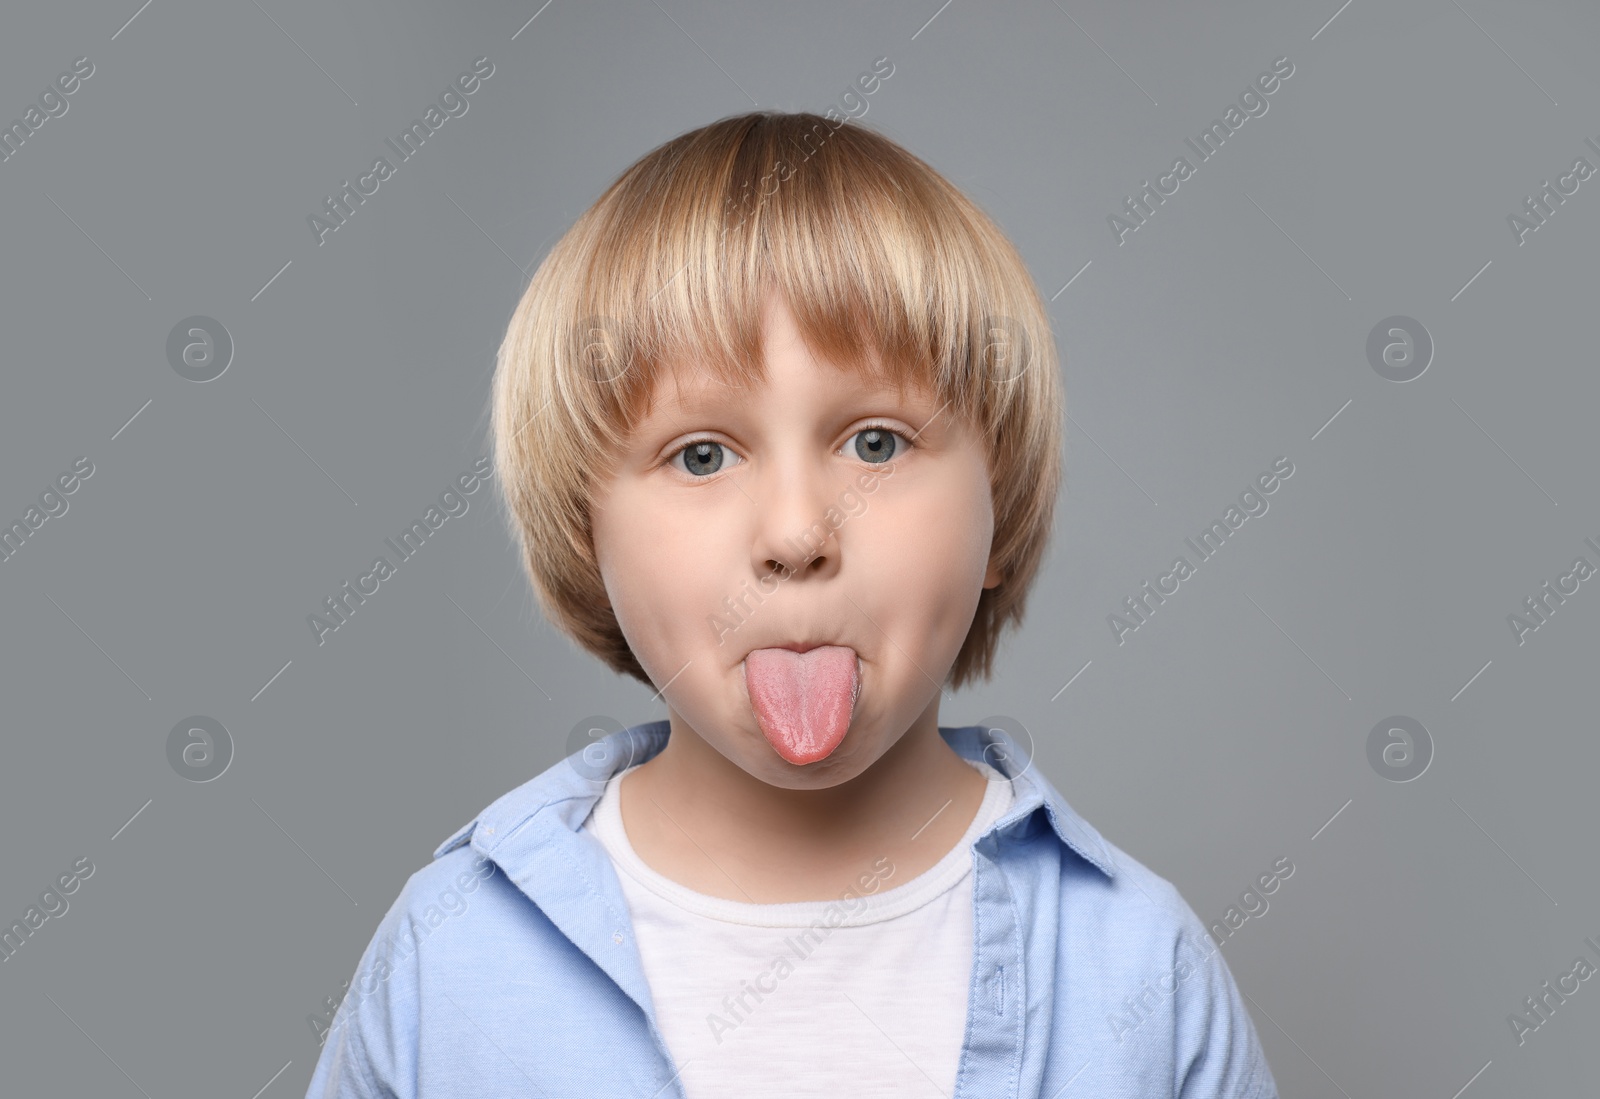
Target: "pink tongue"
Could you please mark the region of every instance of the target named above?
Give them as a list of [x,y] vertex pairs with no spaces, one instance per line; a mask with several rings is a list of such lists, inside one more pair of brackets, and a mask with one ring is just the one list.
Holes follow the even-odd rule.
[[745,659],[745,678],[752,705],[764,735],[779,754],[791,763],[803,765],[825,758],[838,746],[847,731],[858,690],[857,653],[847,646],[819,646],[803,654],[780,648],[753,649]]

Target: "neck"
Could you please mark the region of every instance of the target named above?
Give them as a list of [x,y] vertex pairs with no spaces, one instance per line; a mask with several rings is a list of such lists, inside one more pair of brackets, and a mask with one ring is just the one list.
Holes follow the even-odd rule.
[[624,823],[635,852],[653,869],[695,891],[756,904],[835,898],[886,856],[899,871],[885,887],[898,885],[932,866],[951,849],[970,824],[986,789],[982,776],[944,742],[937,729],[937,699],[883,755],[855,777],[824,789],[788,789],[767,784],[727,759],[671,711],[669,743],[622,784]]

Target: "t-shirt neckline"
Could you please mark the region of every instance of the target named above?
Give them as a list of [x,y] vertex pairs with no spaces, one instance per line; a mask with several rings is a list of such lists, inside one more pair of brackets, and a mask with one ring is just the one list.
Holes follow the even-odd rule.
[[[721,922],[766,927],[808,927],[820,922],[833,926],[859,926],[896,918],[916,910],[957,885],[971,872],[973,843],[1013,804],[1011,782],[1002,773],[982,760],[963,759],[988,779],[982,802],[962,837],[937,863],[913,879],[869,893],[844,891],[837,899],[762,904],[717,897],[692,890],[651,868],[638,856],[626,834],[621,815],[619,787],[623,777],[642,764],[634,764],[611,777],[585,826],[593,831],[620,872],[655,895],[692,914]],[[882,879],[881,860],[864,870],[861,877]]]

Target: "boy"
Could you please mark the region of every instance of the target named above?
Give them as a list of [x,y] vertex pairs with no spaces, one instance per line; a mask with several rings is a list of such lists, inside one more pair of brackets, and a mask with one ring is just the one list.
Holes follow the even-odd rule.
[[1276,1087],[1226,964],[1179,893],[1084,823],[1002,730],[937,725],[942,686],[988,675],[1001,628],[1018,619],[1048,536],[1060,475],[1062,396],[1046,310],[1018,255],[996,226],[929,166],[872,130],[807,114],[755,113],[724,119],[666,143],[628,169],[550,252],[512,315],[493,385],[496,462],[528,570],[547,616],[612,668],[658,687],[668,718],[612,732],[499,800],[441,846],[385,916],[330,1030],[309,1096],[1040,1096],[1276,1099]]

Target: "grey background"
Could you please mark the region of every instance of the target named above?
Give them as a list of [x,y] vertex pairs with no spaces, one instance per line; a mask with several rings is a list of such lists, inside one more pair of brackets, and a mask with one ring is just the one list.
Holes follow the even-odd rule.
[[[1594,1090],[1600,987],[1589,982],[1519,1047],[1506,1017],[1600,938],[1594,714],[1600,580],[1590,580],[1520,646],[1506,618],[1600,539],[1593,328],[1600,177],[1590,179],[1520,246],[1506,218],[1600,139],[1599,12],[1584,3],[1057,4],[316,4],[287,0],[220,5],[161,1],[8,8],[0,22],[0,121],[19,116],[51,79],[86,54],[95,74],[0,170],[4,372],[0,400],[0,516],[8,524],[81,455],[96,471],[0,570],[5,753],[0,769],[0,922],[9,924],[82,855],[96,872],[0,970],[0,1073],[14,1094],[277,1097],[302,1094],[319,1050],[306,1018],[336,993],[405,878],[481,806],[564,756],[574,722],[600,712],[629,724],[665,716],[644,687],[616,679],[541,620],[489,486],[320,647],[305,621],[482,454],[492,356],[528,274],[581,210],[635,157],[681,131],[754,107],[827,110],[880,55],[895,65],[864,117],[966,188],[1017,241],[1052,304],[1068,392],[1067,488],[1049,561],[995,680],[945,705],[945,726],[1006,714],[1033,734],[1037,765],[1099,830],[1174,883],[1209,924],[1282,855],[1297,871],[1224,947],[1285,1096],[1577,1094]],[[305,220],[481,54],[494,76],[321,247]],[[1120,646],[1105,621],[1282,454],[1296,471],[1222,550]],[[1245,125],[1121,246],[1108,219],[1282,55],[1296,70]],[[1380,378],[1364,354],[1372,326],[1395,313],[1419,319],[1437,346],[1427,372],[1403,385]],[[222,377],[194,384],[166,362],[168,331],[196,313],[224,323],[237,347]],[[167,763],[168,731],[198,713],[228,728],[236,754],[220,779],[188,782]],[[1367,761],[1368,732],[1394,714],[1423,723],[1436,754],[1420,779],[1390,782]]]

